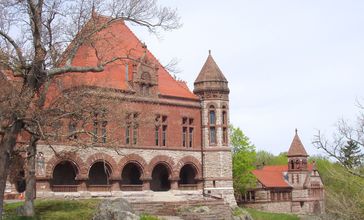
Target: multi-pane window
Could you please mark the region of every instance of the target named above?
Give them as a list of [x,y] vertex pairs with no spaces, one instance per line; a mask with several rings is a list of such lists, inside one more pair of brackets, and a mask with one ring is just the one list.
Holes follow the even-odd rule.
[[126,119],[127,125],[125,128],[125,144],[130,145],[130,144],[135,145],[138,143],[138,127],[139,129],[138,122],[138,113],[131,113],[127,115]]
[[251,202],[255,201],[255,191],[247,191],[246,193],[242,195],[242,198],[241,198],[243,202]]
[[287,201],[291,199],[291,191],[281,190],[274,190],[276,191],[271,191],[270,194],[271,201]]
[[194,137],[194,129],[193,125],[194,119],[192,118],[183,117],[182,120],[182,145],[183,147],[187,147],[191,148],[193,147]]
[[106,112],[104,109],[103,111],[94,113],[93,128],[93,130],[92,141],[96,143],[101,141],[101,143],[106,143],[107,139],[107,131],[106,127],[107,127]]
[[215,143],[216,145],[216,115],[215,108],[212,104],[209,108],[209,136],[210,144],[214,145]]
[[167,144],[167,133],[168,129],[167,120],[168,117],[164,115],[157,115],[155,121],[156,121],[155,134],[155,142],[156,146],[166,146]]

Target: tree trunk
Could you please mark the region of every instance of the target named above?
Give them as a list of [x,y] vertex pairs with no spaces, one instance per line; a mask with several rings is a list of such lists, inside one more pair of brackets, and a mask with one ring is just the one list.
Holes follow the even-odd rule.
[[38,139],[37,137],[33,136],[32,135],[29,146],[27,148],[27,162],[26,169],[27,167],[26,182],[25,201],[23,206],[19,207],[17,210],[18,215],[31,217],[35,215],[34,202],[34,200],[36,196],[36,181],[35,170],[36,150],[36,146]]
[[2,140],[1,139],[0,148],[0,220],[2,219],[3,211],[4,194],[5,192],[7,178],[10,164],[10,158],[13,152],[16,142],[17,137],[20,131],[22,126],[22,122],[18,120],[14,119],[13,120],[14,122],[12,126],[5,130],[5,133]]

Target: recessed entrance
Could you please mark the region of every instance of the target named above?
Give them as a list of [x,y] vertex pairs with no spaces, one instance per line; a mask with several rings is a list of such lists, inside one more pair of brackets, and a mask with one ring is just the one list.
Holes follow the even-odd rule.
[[141,174],[140,168],[137,164],[133,163],[129,163],[125,165],[122,172],[122,182],[120,182],[124,185],[142,185],[143,182],[140,180]]
[[78,171],[76,166],[73,162],[69,161],[62,161],[56,165],[54,169],[53,174],[52,185],[76,185],[77,183],[76,178]]
[[180,179],[178,183],[181,184],[195,184],[197,183],[196,179],[195,181],[196,173],[194,166],[190,164],[187,164],[183,166],[180,171],[180,176],[179,174]]
[[170,188],[169,174],[170,174],[169,170],[167,166],[163,164],[159,164],[155,166],[152,172],[152,180],[150,184],[150,186],[151,190],[156,191],[168,191]]
[[88,185],[109,185],[109,178],[111,175],[111,169],[109,165],[105,162],[104,161],[100,161],[95,163],[90,167],[89,174]]

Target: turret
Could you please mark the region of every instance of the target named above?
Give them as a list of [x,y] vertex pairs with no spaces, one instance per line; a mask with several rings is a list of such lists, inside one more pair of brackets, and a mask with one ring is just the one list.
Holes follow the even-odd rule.
[[287,154],[288,158],[288,171],[298,171],[307,170],[307,159],[308,155],[298,135],[297,128],[295,131],[295,135],[292,142]]
[[217,65],[210,52],[207,59],[194,83],[194,93],[200,97],[201,105],[203,156],[202,161],[203,167],[204,193],[224,198],[231,206],[236,206],[232,181],[232,158],[231,151],[229,147],[228,133],[229,117],[229,93],[228,82],[220,69]]

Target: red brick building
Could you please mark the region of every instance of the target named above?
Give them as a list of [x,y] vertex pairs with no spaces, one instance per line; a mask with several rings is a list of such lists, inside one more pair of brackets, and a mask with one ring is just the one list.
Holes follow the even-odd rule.
[[[73,66],[96,66],[100,58],[109,59],[116,57],[128,58],[121,59],[107,65],[104,71],[99,73],[74,73],[59,77],[50,89],[48,100],[49,105],[58,98],[64,96],[66,92],[76,89],[86,90],[90,94],[95,94],[99,100],[111,103],[104,108],[107,113],[120,109],[120,115],[108,116],[108,120],[102,118],[104,114],[98,113],[93,125],[85,128],[96,134],[100,134],[98,138],[92,138],[93,143],[92,147],[83,147],[71,144],[68,139],[55,139],[51,148],[45,143],[38,145],[37,168],[37,197],[63,197],[126,196],[150,199],[162,191],[168,191],[175,195],[193,195],[197,197],[207,194],[223,198],[232,205],[236,203],[233,195],[231,151],[228,144],[229,96],[228,82],[210,54],[202,68],[195,82],[194,92],[190,91],[185,82],[174,79],[144,45],[120,19],[97,33],[94,42],[89,44],[85,43],[79,48],[72,62]],[[76,130],[80,125],[70,121],[61,128],[69,132]],[[123,122],[118,120],[125,118]]]
[[287,154],[288,158],[288,165],[279,165],[263,166],[262,168],[254,170],[253,173],[257,179],[258,182],[256,188],[239,197],[238,200],[246,206],[263,210],[274,212],[284,212],[291,213],[308,214],[312,213],[316,214],[320,214],[324,212],[324,194],[323,183],[319,174],[314,164],[309,164],[307,160],[308,159],[308,155],[298,135],[297,130]]

